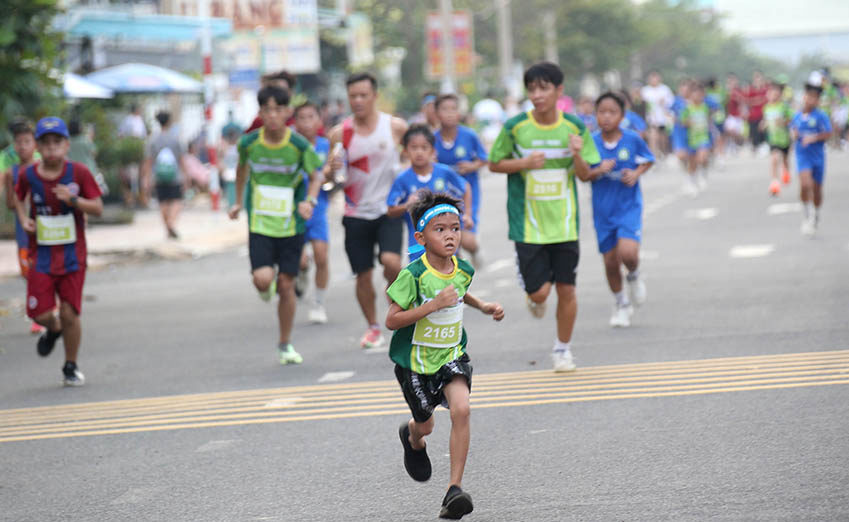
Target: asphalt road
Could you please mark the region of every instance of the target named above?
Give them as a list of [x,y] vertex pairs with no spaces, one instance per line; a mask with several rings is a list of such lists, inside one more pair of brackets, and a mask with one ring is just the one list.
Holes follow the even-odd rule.
[[[506,239],[504,180],[493,174],[484,179],[483,232],[486,262],[476,275],[471,292],[503,303],[508,317],[499,325],[471,310],[465,316],[474,366],[472,444],[464,484],[476,503],[470,521],[639,520],[849,520],[849,324],[849,206],[849,154],[830,152],[822,225],[816,239],[801,237],[796,180],[778,199],[767,196],[766,161],[745,154],[712,173],[708,191],[695,200],[680,195],[682,175],[669,165],[654,169],[644,181],[646,212],[642,264],[650,296],[626,331],[607,327],[612,304],[593,234],[587,186],[582,186],[582,254],[578,282],[579,314],[573,345],[580,371],[563,377],[548,372],[554,325],[551,310],[542,322],[530,318],[516,280],[511,245]],[[435,477],[427,484],[414,483],[404,472],[396,428],[407,416],[386,353],[365,353],[356,346],[365,325],[357,308],[341,242],[340,225],[334,220],[328,326],[307,325],[305,305],[299,309],[293,342],[306,359],[300,367],[280,367],[275,358],[276,323],[273,307],[260,301],[250,285],[245,250],[188,261],[118,266],[88,274],[80,366],[89,381],[82,389],[60,387],[61,347],[48,360],[38,359],[22,316],[23,282],[0,280],[0,520],[206,520],[356,521],[435,520],[447,484],[449,416],[441,410],[429,442]]]

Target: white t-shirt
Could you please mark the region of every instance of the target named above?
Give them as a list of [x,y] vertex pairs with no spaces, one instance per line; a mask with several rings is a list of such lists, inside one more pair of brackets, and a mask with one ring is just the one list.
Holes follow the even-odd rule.
[[648,106],[646,116],[649,124],[653,126],[662,126],[668,124],[668,115],[669,109],[674,101],[674,95],[671,89],[665,84],[660,84],[656,86],[647,85],[642,87],[641,92],[641,96]]

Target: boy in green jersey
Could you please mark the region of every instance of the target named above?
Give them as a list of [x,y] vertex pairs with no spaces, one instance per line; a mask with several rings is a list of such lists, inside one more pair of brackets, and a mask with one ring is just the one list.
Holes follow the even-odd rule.
[[771,152],[771,170],[772,180],[769,187],[769,191],[772,196],[778,196],[781,188],[779,173],[781,170],[784,183],[789,185],[790,179],[788,158],[791,140],[789,126],[794,114],[791,108],[782,98],[782,89],[780,85],[773,83],[767,89],[767,102],[763,110],[763,118],[760,124],[761,130],[766,131],[767,142]]
[[[263,126],[241,138],[238,144],[239,157],[236,184],[236,201],[229,211],[230,219],[237,219],[242,207],[246,182],[249,186],[249,252],[254,285],[267,302],[275,291],[280,295],[278,306],[279,336],[278,353],[281,364],[300,364],[303,359],[294,349],[290,340],[296,305],[294,280],[298,273],[304,241],[305,223],[312,216],[321,184],[317,171],[321,165],[321,161],[308,141],[285,125],[290,113],[288,91],[279,87],[267,86],[259,90],[258,97]],[[311,174],[308,188],[303,172]],[[275,264],[279,272],[275,276]]]
[[424,255],[406,266],[387,290],[391,302],[386,321],[387,328],[394,331],[390,347],[390,358],[396,363],[395,373],[413,417],[399,427],[399,434],[404,450],[404,464],[409,475],[416,481],[427,481],[431,475],[431,464],[427,455],[424,437],[430,434],[434,428],[433,412],[437,404],[449,408],[452,423],[449,447],[450,455],[450,483],[440,511],[440,518],[458,519],[473,510],[471,497],[460,488],[470,441],[469,406],[472,369],[467,352],[467,336],[463,326],[464,304],[477,309],[499,321],[505,316],[499,303],[482,302],[468,292],[475,269],[464,260],[459,260],[455,255],[461,244],[459,201],[447,195],[423,189],[409,210],[416,228],[415,239],[425,250]]
[[524,74],[524,84],[534,109],[507,120],[490,153],[490,170],[495,173],[507,173],[509,238],[514,241],[522,284],[527,295],[527,304],[534,318],[542,318],[545,313],[545,304],[553,286],[558,296],[556,316],[557,332],[552,355],[555,371],[562,372],[575,370],[570,346],[577,310],[575,290],[576,275],[579,258],[579,212],[575,176],[584,182],[591,179],[590,166],[600,162],[599,154],[588,130],[579,117],[557,111],[556,103],[563,90],[563,72],[556,64],[543,62],[530,67]]
[[688,157],[688,170],[690,178],[689,194],[695,196],[707,187],[707,171],[712,144],[710,134],[710,110],[705,101],[705,87],[700,83],[695,83],[692,88],[690,100],[681,115],[682,123],[687,130]]

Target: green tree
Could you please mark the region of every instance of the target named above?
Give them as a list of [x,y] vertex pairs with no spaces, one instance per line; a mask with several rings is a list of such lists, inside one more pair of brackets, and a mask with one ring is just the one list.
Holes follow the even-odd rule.
[[54,89],[59,83],[50,73],[57,64],[63,36],[52,29],[51,24],[55,16],[60,12],[57,0],[4,0],[5,17],[0,23],[0,121],[3,134],[11,118],[23,115],[33,119],[43,115],[49,109],[54,109],[55,101]]

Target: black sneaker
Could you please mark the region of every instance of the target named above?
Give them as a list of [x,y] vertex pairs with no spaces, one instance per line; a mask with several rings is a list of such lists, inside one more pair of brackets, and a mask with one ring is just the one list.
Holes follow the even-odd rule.
[[50,330],[46,330],[39,338],[37,342],[37,352],[40,356],[45,357],[51,353],[55,346],[57,340],[62,334],[61,330],[57,332],[51,332]]
[[68,361],[65,364],[62,370],[63,374],[63,385],[69,387],[74,387],[83,386],[85,382],[85,378],[82,372],[77,367],[76,363]]
[[445,519],[459,519],[473,511],[473,507],[472,500],[469,494],[465,492],[458,486],[451,485],[443,501],[439,517]]
[[405,468],[411,478],[420,482],[426,482],[431,476],[432,470],[431,463],[425,448],[418,450],[414,450],[409,441],[410,432],[408,423],[404,422],[399,429],[399,434],[404,450],[404,462]]

